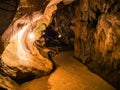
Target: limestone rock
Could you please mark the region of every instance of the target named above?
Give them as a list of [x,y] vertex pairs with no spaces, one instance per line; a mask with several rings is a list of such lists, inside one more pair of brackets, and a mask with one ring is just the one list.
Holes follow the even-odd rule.
[[34,58],[30,59],[29,57],[28,60],[23,60],[18,58],[20,57],[17,56],[17,52],[15,48],[14,49],[14,44],[12,43],[10,43],[6,48],[1,57],[2,57],[1,64],[2,62],[1,69],[2,71],[13,78],[20,79],[24,78],[30,75],[37,76],[39,77],[43,75],[46,75],[51,72],[52,68],[53,68],[52,63],[52,62],[48,60],[48,59],[41,56],[37,57],[39,56],[34,56]]
[[119,62],[120,56],[119,50],[120,52],[120,45],[119,41],[120,37],[119,38],[120,34],[120,13],[113,14],[111,13],[109,14],[104,14],[100,16],[97,27],[97,31],[95,36],[96,40],[96,53],[98,53],[99,52],[102,56],[98,58],[98,60],[103,59],[102,63],[103,62],[106,66],[106,64],[112,66],[110,67],[114,67],[116,69],[119,65],[118,66]]
[[[66,7],[63,3],[59,3],[61,4],[58,4],[58,8],[53,18],[51,25],[47,28],[49,33],[50,32],[52,31],[54,35],[54,32],[57,32],[58,33],[58,37],[56,34],[56,38],[58,38],[60,42],[64,44],[68,47],[74,46],[74,33],[73,29],[74,31],[73,26],[73,21],[72,21],[74,17],[74,9],[72,4],[67,6]],[[69,0],[65,0],[67,2],[68,1],[69,3]],[[73,0],[70,0],[71,1]],[[52,37],[52,34],[51,35]]]
[[[46,24],[47,26],[49,25],[51,21],[52,15],[57,8],[56,4],[57,5],[60,1],[54,2],[54,0],[51,0],[50,2],[45,9],[44,13],[42,14],[41,15],[39,11],[38,15],[33,13],[30,19],[30,16],[28,16],[24,15],[24,16],[18,19],[10,25],[6,31],[2,36],[2,41],[6,41],[9,42],[7,46],[5,48],[4,52],[2,53],[1,60],[1,70],[6,74],[12,78],[17,79],[24,79],[27,77],[31,76],[35,76],[39,77],[43,75],[47,75],[49,73],[53,70],[53,65],[51,61],[47,58],[43,57],[44,55],[42,56],[39,51],[34,45],[34,41],[37,39],[32,38],[32,39],[27,36],[34,31],[32,30],[37,26],[35,25],[40,24],[36,22],[39,21],[42,23]],[[40,25],[39,25],[40,27],[42,26]]]
[[108,67],[112,69],[116,69],[119,67],[120,53],[119,54],[120,46],[119,40],[120,22],[120,6],[117,4],[120,4],[120,1],[118,0],[108,0],[110,1],[102,0],[79,0],[75,5],[75,16],[74,20],[75,24],[74,34],[75,32],[74,49],[75,49],[74,53],[75,57],[82,60],[82,62],[86,62],[90,60],[94,60],[101,63],[103,65],[108,68]]
[[10,78],[8,76],[4,76],[0,74],[0,90],[18,90],[19,86],[19,85]]
[[[75,32],[74,48],[75,49],[74,52],[74,56],[79,59],[81,59],[83,63],[84,63],[90,59],[91,57],[91,51],[92,43],[94,39],[94,29],[95,31],[94,26],[94,24],[93,24],[95,20],[97,17],[95,16],[95,12],[94,14],[89,8],[90,5],[89,0],[81,0],[83,1],[79,1],[75,7],[75,17],[74,21],[75,25],[74,34]],[[93,14],[94,15],[90,14],[91,12],[92,12]],[[92,17],[92,21],[91,19]]]

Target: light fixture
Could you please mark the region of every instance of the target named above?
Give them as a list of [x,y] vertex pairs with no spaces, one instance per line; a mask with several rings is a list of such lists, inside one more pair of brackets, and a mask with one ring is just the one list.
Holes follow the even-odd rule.
[[34,40],[35,38],[35,37],[34,33],[29,33],[28,36],[29,38]]
[[61,38],[61,34],[60,35],[59,33],[58,38]]

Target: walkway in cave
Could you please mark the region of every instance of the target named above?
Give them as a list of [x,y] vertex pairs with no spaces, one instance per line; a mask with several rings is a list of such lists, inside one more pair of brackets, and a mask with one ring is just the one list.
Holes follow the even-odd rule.
[[114,88],[105,81],[95,74],[91,72],[87,69],[87,67],[82,64],[77,60],[73,58],[73,52],[67,51],[68,52],[63,52],[56,56],[54,58],[55,63],[58,65],[57,69],[49,76],[41,77],[43,78],[36,79],[32,81],[22,84],[20,90],[115,90]]

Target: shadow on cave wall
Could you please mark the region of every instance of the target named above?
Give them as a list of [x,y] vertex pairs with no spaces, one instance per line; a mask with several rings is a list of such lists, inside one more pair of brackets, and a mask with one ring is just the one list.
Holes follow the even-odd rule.
[[3,32],[7,29],[9,25],[12,21],[14,17],[17,10],[18,4],[19,4],[19,0],[0,0],[0,21],[1,19],[0,24],[0,35],[4,33]]
[[[46,32],[46,36],[47,38],[47,34],[52,37],[51,39],[52,40],[48,42],[47,43],[46,41],[46,45],[47,45],[51,44],[49,42],[51,42],[53,40],[54,40],[56,41],[52,43],[56,43],[53,45],[59,45],[57,46],[61,45],[65,49],[69,48],[67,49],[72,50],[74,49],[74,25],[73,20],[75,16],[74,13],[74,3],[69,5],[64,5],[64,4],[62,1],[59,5],[58,3],[58,8],[56,12],[54,13],[53,18],[51,23],[48,27],[45,32]],[[53,37],[55,39],[52,39]],[[54,33],[51,33],[52,32]]]

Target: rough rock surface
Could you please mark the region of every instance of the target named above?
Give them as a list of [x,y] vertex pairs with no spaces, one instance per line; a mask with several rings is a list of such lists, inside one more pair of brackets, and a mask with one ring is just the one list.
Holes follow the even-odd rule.
[[[102,14],[99,19],[97,27],[97,30],[95,36],[96,44],[95,42],[96,57],[97,55],[96,59],[97,59],[101,62],[106,65],[107,66],[105,67],[110,66],[110,69],[114,68],[115,69],[119,68],[120,60],[120,41],[119,43],[120,37],[119,38],[120,34],[120,12],[116,12],[118,13],[110,13]],[[98,56],[102,55],[101,56],[101,57]]]
[[[60,42],[61,42],[67,46],[67,47],[72,46],[74,46],[74,33],[73,20],[74,16],[75,18],[74,5],[72,4],[65,6],[64,3],[60,2],[62,3],[58,4],[58,8],[54,15],[52,22],[50,26],[51,28],[57,32],[59,32],[57,33],[61,36],[59,38]],[[68,1],[70,0],[65,0]]]
[[[120,51],[119,53],[120,45],[119,41],[120,39],[120,35],[119,37],[120,31],[120,0],[76,0],[72,7],[68,5],[67,9],[63,8],[63,6],[60,6],[60,13],[58,9],[58,11],[53,19],[52,25],[54,26],[54,29],[60,33],[61,33],[63,39],[61,39],[69,45],[72,42],[68,41],[71,39],[71,35],[73,37],[70,30],[74,30],[75,37],[74,42],[74,56],[79,59],[81,59],[83,63],[84,63],[90,60],[95,60],[93,61],[98,62],[105,66],[108,70],[108,68],[113,70],[114,69],[119,69],[120,59]],[[51,2],[50,2],[45,10],[46,10],[44,13],[44,18],[42,18],[42,21],[47,25],[52,22],[51,21],[52,14],[47,12],[53,12],[57,9],[56,5],[59,1],[55,0],[51,0]],[[7,67],[4,63],[5,62],[12,62],[8,60],[10,58],[8,58],[3,61],[2,62],[3,66],[2,67],[8,68],[13,71],[15,70],[13,68],[9,68],[9,64]],[[6,48],[10,47],[9,48],[7,52],[7,50],[4,52],[5,54],[9,51],[10,51],[9,56],[12,57],[13,53],[11,50],[9,50],[12,43]],[[20,73],[13,73],[13,75],[9,73],[8,74],[9,70],[4,70],[5,73],[6,71],[8,75],[12,75],[12,77]],[[23,62],[24,61],[18,60],[19,63]],[[72,24],[74,24],[74,27],[72,27]],[[4,59],[4,53],[3,56],[2,56]],[[31,63],[31,59],[30,62],[28,63]],[[61,4],[59,5],[64,5],[62,4]],[[8,36],[10,35],[8,34],[7,34]],[[17,63],[15,62],[14,62],[12,63]],[[75,16],[74,14],[75,11]],[[14,58],[18,58],[16,57],[15,57]],[[73,0],[69,0],[71,1]],[[68,14],[69,12],[69,16]]]
[[75,57],[80,59],[84,62],[86,62],[90,60],[94,60],[100,62],[107,67],[116,69],[118,68],[120,55],[119,54],[119,32],[120,26],[119,22],[120,22],[119,16],[120,12],[120,6],[117,4],[120,4],[120,1],[118,0],[108,0],[110,1],[102,0],[81,0],[77,2],[75,8],[75,20],[74,18],[75,26],[75,44],[74,42],[75,47],[75,51],[74,53]]
[[[6,41],[10,41],[9,42],[4,51],[2,54],[1,59],[1,71],[9,76],[19,82],[20,81],[25,82],[27,78],[40,77],[49,73],[50,73],[53,68],[53,64],[52,63],[48,58],[44,58],[35,47],[33,44],[33,40],[30,40],[27,35],[30,29],[28,22],[29,24],[30,22],[28,17],[28,20],[25,16],[23,19],[23,17],[17,20],[13,25],[12,27],[12,24],[8,30],[7,28],[8,33],[11,33],[11,35],[9,35],[5,36]],[[26,18],[26,21],[22,20]],[[18,26],[21,25],[20,27]],[[15,31],[12,31],[13,30]],[[4,38],[4,35],[3,36]]]
[[0,75],[0,90],[18,90],[19,86],[19,85],[12,80],[12,79],[7,76]]
[[[42,56],[39,51],[34,45],[34,43],[35,39],[30,39],[28,36],[30,32],[33,32],[35,27],[41,27],[41,25],[39,22],[46,24],[48,26],[51,20],[53,12],[57,9],[56,5],[61,1],[53,2],[55,1],[51,0],[49,4],[47,5],[45,10],[43,14],[41,15],[40,13],[36,14],[34,14],[30,19],[30,16],[27,16],[25,15],[19,19],[16,18],[17,16],[15,17],[16,19],[16,21],[11,24],[2,36],[2,40],[5,42],[6,40],[8,43],[5,48],[1,56],[1,71],[5,74],[12,78],[13,79],[17,80],[17,81],[21,80],[25,81],[24,80],[28,78],[28,79],[32,77],[39,77],[45,75],[46,75],[52,71],[53,67],[52,61],[49,60],[49,59]],[[32,26],[33,24],[33,28]]]
[[13,42],[9,44],[4,51],[1,57],[2,58],[1,63],[1,70],[9,76],[13,78],[20,79],[24,78],[30,75],[36,76],[40,77],[38,76],[47,75],[51,71],[53,67],[52,66],[52,62],[46,58],[45,58],[39,54],[37,54],[33,56],[29,54],[25,54],[28,55],[29,55],[28,57],[26,56],[27,59],[23,59],[25,58],[21,55],[22,56],[18,56],[17,53],[18,53],[15,45],[15,42]]
[[[65,43],[67,46],[72,45],[73,45],[74,42],[74,56],[79,59],[82,60],[83,63],[88,62],[91,60],[97,61],[98,62],[105,66],[105,67],[110,69],[114,68],[115,69],[119,68],[119,27],[120,27],[119,23],[120,5],[119,7],[120,1],[118,0],[108,0],[110,1],[102,0],[76,0],[73,4],[65,6],[64,5],[63,3],[59,3],[57,11],[54,15],[53,20],[51,24],[51,27],[60,34],[61,34],[61,41]],[[73,33],[74,30],[74,35]]]
[[[91,67],[92,70],[108,81],[113,85],[119,89],[120,77],[119,78],[120,74],[119,75],[120,69],[120,45],[119,41],[120,41],[120,16],[120,0],[76,0],[76,2],[70,5],[65,6],[62,4],[58,5],[58,10],[55,14],[53,20],[52,25],[56,31],[60,32],[62,36],[64,42],[69,42],[70,38],[69,40],[65,39],[69,37],[67,36],[71,36],[71,32],[70,34],[71,28],[74,32],[74,57],[75,57],[87,65],[91,63],[90,67]],[[71,44],[69,43],[66,47]]]

